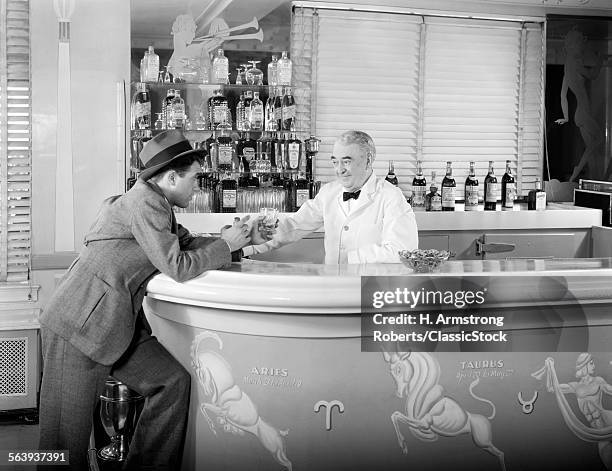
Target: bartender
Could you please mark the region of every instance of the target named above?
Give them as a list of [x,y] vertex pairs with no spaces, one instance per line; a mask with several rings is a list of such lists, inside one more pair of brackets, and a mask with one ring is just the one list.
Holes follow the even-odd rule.
[[244,256],[266,252],[298,240],[324,225],[325,264],[388,263],[400,263],[398,252],[402,250],[413,250],[418,248],[418,236],[415,216],[400,189],[387,182],[372,171],[376,153],[373,140],[367,133],[360,131],[346,131],[335,141],[331,161],[338,179],[323,186],[315,198],[304,203],[295,214],[282,220],[271,240],[264,243],[243,248]]

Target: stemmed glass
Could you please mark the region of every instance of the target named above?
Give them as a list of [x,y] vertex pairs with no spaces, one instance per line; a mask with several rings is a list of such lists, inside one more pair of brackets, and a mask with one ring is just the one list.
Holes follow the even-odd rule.
[[241,67],[237,67],[236,70],[237,73],[235,83],[237,85],[241,85],[243,84],[242,75],[242,69]]
[[165,70],[163,82],[166,83],[171,83],[173,82],[173,78],[172,75],[169,70],[169,66],[164,66],[165,68]]
[[252,68],[246,72],[246,80],[249,85],[255,85],[259,86],[263,85],[263,72],[255,66],[261,61],[252,60],[247,61],[252,64]]
[[242,71],[242,78],[243,84],[247,84],[248,82],[248,76],[249,64],[240,64],[243,70]]

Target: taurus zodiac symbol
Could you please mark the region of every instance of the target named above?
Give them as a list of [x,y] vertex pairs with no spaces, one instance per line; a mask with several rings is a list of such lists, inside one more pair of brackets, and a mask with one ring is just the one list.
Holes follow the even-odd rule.
[[399,427],[400,423],[408,424],[410,430],[414,436],[423,441],[435,441],[440,436],[452,437],[467,433],[471,434],[474,444],[478,447],[497,457],[502,471],[505,471],[504,453],[493,445],[490,419],[494,418],[496,410],[493,403],[476,395],[472,390],[479,383],[479,377],[471,383],[469,390],[472,397],[490,405],[493,413],[488,417],[469,412],[454,400],[444,394],[443,387],[439,384],[440,368],[436,359],[427,353],[419,352],[403,352],[393,353],[383,352],[384,358],[396,383],[396,396],[406,398],[405,413],[396,410],[391,416],[399,444],[404,454],[408,454],[408,447]]
[[321,407],[326,407],[326,430],[330,431],[332,427],[331,422],[332,411],[334,407],[337,407],[340,413],[344,413],[344,404],[340,401],[336,400],[332,400],[331,402],[320,400],[314,406],[314,412],[317,413],[320,411]]
[[536,401],[538,397],[538,391],[536,390],[533,395],[532,399],[531,399],[527,401],[523,400],[521,391],[518,392],[518,401],[521,406],[522,406],[522,410],[524,414],[530,414],[533,412],[534,408],[534,404]]
[[200,405],[200,410],[206,419],[213,434],[217,434],[214,423],[208,414],[208,410],[217,416],[217,421],[224,427],[224,431],[239,435],[248,432],[255,436],[260,442],[272,455],[277,462],[284,466],[288,471],[292,471],[292,462],[287,458],[284,440],[289,430],[278,430],[262,419],[250,397],[236,384],[229,364],[222,355],[208,348],[202,347],[203,341],[207,339],[215,340],[220,351],[223,347],[222,339],[214,332],[205,331],[196,337],[192,345],[191,354],[194,368],[206,400]]

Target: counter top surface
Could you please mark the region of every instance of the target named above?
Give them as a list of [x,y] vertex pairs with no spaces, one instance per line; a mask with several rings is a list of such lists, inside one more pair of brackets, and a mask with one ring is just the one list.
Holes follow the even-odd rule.
[[[461,280],[476,276],[507,277],[513,288],[508,291],[506,302],[510,303],[519,302],[523,299],[544,301],[545,296],[539,289],[535,280],[545,277],[571,277],[576,290],[580,290],[582,297],[597,299],[612,295],[612,258],[594,259],[531,259],[451,261],[443,263],[436,273],[424,275],[418,274],[401,264],[330,265],[263,262],[246,260],[242,263],[235,263],[227,269],[209,271],[185,283],[178,283],[164,275],[155,276],[148,284],[148,296],[154,299],[188,305],[247,311],[265,312],[358,313],[361,305],[360,293],[363,276],[406,276],[406,284],[422,282],[425,277],[454,277]],[[597,276],[597,284],[591,281]]]
[[[496,230],[560,229],[569,228],[590,228],[601,224],[601,210],[575,206],[571,203],[548,203],[546,211],[528,211],[525,204],[516,204],[514,209],[510,211],[483,211],[481,205],[478,211],[463,211],[463,204],[458,204],[455,212],[436,212],[414,211],[419,231]],[[196,232],[210,232],[215,233],[224,225],[232,222],[233,218],[237,216],[242,217],[247,214],[241,213],[177,213],[177,220],[191,231]],[[288,215],[284,213],[280,217]]]

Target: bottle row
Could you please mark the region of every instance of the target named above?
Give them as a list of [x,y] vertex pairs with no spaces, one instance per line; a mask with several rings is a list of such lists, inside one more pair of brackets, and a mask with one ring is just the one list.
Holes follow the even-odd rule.
[[[427,192],[427,181],[423,174],[422,161],[417,161],[417,171],[411,186],[411,195],[409,201],[414,210],[439,211],[455,211],[457,197],[456,193],[457,185],[453,175],[452,162],[447,162],[446,173],[439,186],[436,176],[436,172],[432,170],[432,174],[429,192]],[[511,161],[507,159],[505,172],[501,179],[501,186],[495,174],[494,167],[494,161],[489,161],[489,170],[484,179],[484,193],[482,197],[485,211],[496,211],[499,202],[502,210],[513,210],[517,197],[516,180],[511,169]],[[479,184],[475,171],[475,162],[470,162],[469,172],[464,185],[464,211],[471,211],[478,210],[481,197],[479,193]],[[528,193],[528,210],[544,210],[546,206],[546,194],[542,189],[541,179],[536,178],[536,188]],[[392,160],[389,164],[389,171],[386,177],[387,181],[397,186],[398,182]]]
[[[229,59],[225,56],[224,49],[218,48],[211,62],[208,58],[190,57],[171,58],[169,64],[165,67],[166,71],[161,71],[159,56],[155,51],[153,46],[149,46],[140,62],[140,82],[159,83],[188,83],[211,84],[230,84]],[[267,66],[267,84],[273,86],[291,86],[293,62],[284,50],[280,56],[273,54]],[[264,86],[264,73],[256,65],[262,61],[250,60],[236,68],[235,84],[240,85],[244,84]]]
[[235,124],[235,129],[239,131],[296,131],[296,105],[291,87],[271,87],[264,103],[259,91],[245,90],[241,92],[234,106],[221,89],[215,90],[210,98],[203,100],[189,113],[184,99],[181,95],[181,90],[172,88],[167,90],[166,95],[160,101],[160,112],[156,112],[157,119],[152,123],[152,97],[145,83],[136,83],[136,89],[131,102],[131,130],[161,130],[178,128],[188,130],[212,130],[224,126]]
[[256,176],[252,174],[234,169],[234,171],[218,172],[205,172],[200,179],[199,190],[194,194],[188,208],[175,208],[176,212],[197,213],[250,213],[259,212],[261,208],[273,208],[280,212],[295,212],[307,201],[315,196],[321,182],[312,182],[307,180],[303,172],[294,173],[278,172]]
[[[270,174],[282,173],[293,174],[303,172],[308,182],[312,181],[314,157],[318,151],[318,140],[313,136],[305,140],[299,139],[296,132],[286,133],[280,132],[274,133],[262,132],[258,139],[254,139],[249,132],[241,133],[236,140],[231,135],[230,130],[225,126],[220,126],[217,130],[213,130],[212,135],[207,140],[191,142],[194,148],[201,149],[204,157],[203,172],[231,172],[253,176],[253,182],[257,179],[267,181]],[[130,166],[135,177],[143,168],[139,155],[144,144],[151,139],[152,131],[140,131],[140,135],[132,137],[131,161]]]

